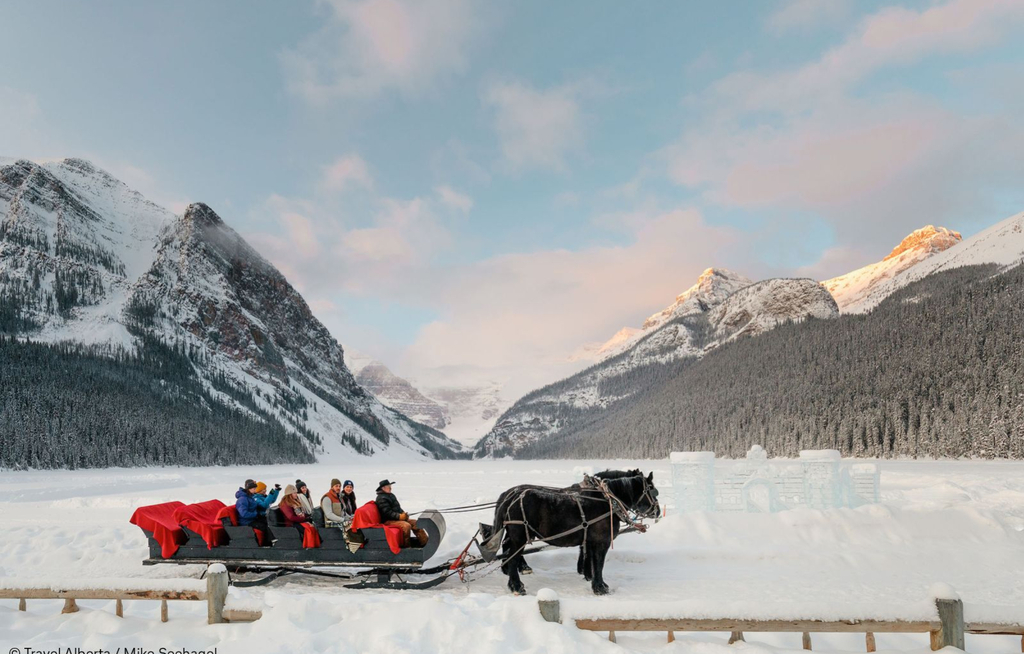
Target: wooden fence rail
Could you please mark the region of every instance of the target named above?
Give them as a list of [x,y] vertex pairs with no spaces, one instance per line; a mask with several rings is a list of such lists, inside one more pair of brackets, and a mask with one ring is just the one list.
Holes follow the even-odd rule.
[[[1024,653],[1024,623],[965,623],[963,617],[963,605],[960,599],[936,599],[938,619],[934,621],[890,620],[763,620],[708,618],[574,618],[575,627],[584,630],[608,632],[610,641],[616,642],[616,632],[644,631],[666,631],[668,642],[674,642],[676,632],[730,632],[730,644],[744,639],[743,632],[789,632],[802,634],[803,649],[811,650],[811,633],[864,633],[866,652],[875,652],[875,633],[929,633],[932,651],[948,646],[964,649],[964,633],[982,634],[1021,635]],[[558,598],[553,591],[546,589],[537,595],[541,616],[549,622],[562,622],[562,613]]]
[[161,621],[168,622],[168,601],[206,601],[208,605],[208,624],[230,622],[247,622],[259,619],[261,612],[257,611],[225,608],[228,592],[229,579],[226,568],[220,564],[214,564],[207,569],[205,588],[170,589],[119,588],[115,586],[104,588],[64,588],[52,585],[42,586],[0,587],[0,599],[19,599],[19,611],[27,611],[27,600],[50,599],[64,599],[63,613],[76,613],[79,609],[76,600],[115,600],[115,612],[118,617],[123,617],[123,601],[128,600],[145,600],[160,601]]

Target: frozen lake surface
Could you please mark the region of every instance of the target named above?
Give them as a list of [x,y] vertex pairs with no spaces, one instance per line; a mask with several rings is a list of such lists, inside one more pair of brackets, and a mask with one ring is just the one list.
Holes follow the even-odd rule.
[[[360,504],[373,498],[377,480],[388,477],[404,507],[411,511],[493,501],[503,489],[522,483],[564,486],[578,481],[583,471],[639,467],[653,472],[669,514],[646,534],[623,535],[608,556],[605,577],[613,592],[599,599],[575,572],[577,549],[539,553],[530,559],[535,574],[524,578],[530,597],[511,597],[500,571],[464,584],[456,578],[428,591],[351,591],[321,579],[292,577],[245,593],[264,605],[264,618],[252,624],[206,626],[204,604],[171,602],[169,623],[158,622],[158,602],[126,602],[125,619],[115,617],[112,602],[80,601],[80,613],[61,616],[59,601],[30,601],[28,613],[19,613],[14,599],[0,602],[0,652],[12,647],[110,649],[121,647],[216,649],[221,653],[319,651],[356,652],[617,652],[774,653],[800,650],[800,634],[748,634],[748,643],[728,647],[722,634],[678,634],[675,644],[665,644],[665,634],[620,634],[617,646],[599,635],[541,622],[533,594],[542,588],[556,589],[568,614],[593,615],[851,618],[928,616],[931,588],[937,581],[951,585],[964,601],[967,620],[1024,620],[1024,462],[882,462],[881,504],[826,511],[804,509],[771,514],[672,513],[669,461],[480,461],[395,463],[362,459],[350,465],[125,469],[46,472],[0,472],[0,507],[4,520],[0,551],[0,576],[8,583],[18,578],[73,580],[106,577],[199,577],[200,566],[142,566],[148,551],[143,533],[127,522],[135,507],[172,500],[191,502],[217,498],[228,503],[245,477],[285,485],[303,478],[318,499],[332,478],[354,479]],[[447,534],[434,563],[456,556],[490,513],[449,514]],[[864,651],[863,635],[814,634],[814,651]],[[927,652],[927,635],[877,635],[879,651]],[[1019,637],[967,636],[971,652],[1019,652]]]

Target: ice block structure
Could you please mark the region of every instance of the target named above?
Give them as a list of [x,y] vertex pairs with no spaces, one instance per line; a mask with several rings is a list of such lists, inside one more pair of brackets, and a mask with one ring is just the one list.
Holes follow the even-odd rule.
[[877,463],[843,464],[840,453],[835,450],[803,450],[797,460],[769,460],[763,448],[755,444],[744,459],[736,461],[719,461],[713,452],[675,452],[670,455],[675,503],[674,510],[682,512],[699,511],[775,512],[794,508],[829,509],[879,502],[880,469]]

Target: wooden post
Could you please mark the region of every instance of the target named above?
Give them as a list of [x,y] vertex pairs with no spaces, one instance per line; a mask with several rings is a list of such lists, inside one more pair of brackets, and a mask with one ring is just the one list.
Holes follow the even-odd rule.
[[613,643],[617,643],[615,632],[613,631],[609,631],[609,633],[608,640]]
[[166,598],[161,600],[160,610],[161,622],[168,622],[168,604]]
[[872,652],[876,652],[875,636],[873,632],[866,632],[865,636],[866,646],[866,651],[870,653]]
[[940,626],[939,630],[930,632],[931,640],[931,650],[936,651],[948,646],[952,646],[963,650],[965,646],[963,610],[962,599],[936,599]]
[[23,598],[19,599],[19,605],[18,610],[23,612],[27,610],[27,604],[26,599]]
[[808,651],[812,650],[812,644],[811,637],[810,633],[805,631],[802,635],[802,645],[803,649]]
[[117,617],[123,617],[123,603],[121,599],[116,599],[115,610]]
[[61,612],[63,614],[73,613],[79,611],[79,607],[78,607],[74,598],[66,598],[64,606]]
[[728,644],[733,644],[736,642],[741,641],[746,642],[742,631],[732,631],[729,639]]
[[674,631],[668,631],[667,642],[671,643],[675,641]]
[[208,619],[208,624],[216,624],[225,622],[224,617],[224,608],[228,592],[229,579],[226,567],[222,564],[214,564],[209,566],[206,577],[207,585]]

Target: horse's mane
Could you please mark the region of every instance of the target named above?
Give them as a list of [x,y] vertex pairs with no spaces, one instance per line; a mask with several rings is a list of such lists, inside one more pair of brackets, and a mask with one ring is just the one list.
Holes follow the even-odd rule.
[[610,470],[610,469],[595,474],[594,477],[606,480],[618,479],[642,475],[643,473],[639,469],[627,470]]
[[642,473],[635,475],[631,474],[615,478],[606,478],[604,481],[609,491],[621,500],[626,501],[631,501],[635,499],[637,481],[642,477]]

